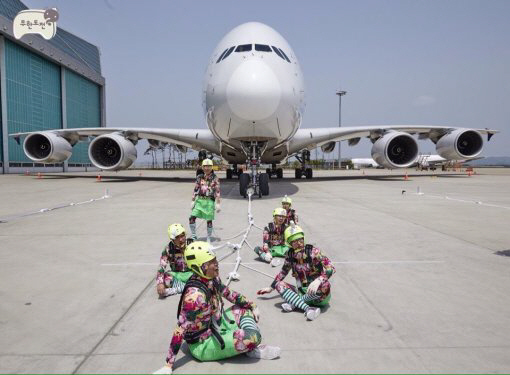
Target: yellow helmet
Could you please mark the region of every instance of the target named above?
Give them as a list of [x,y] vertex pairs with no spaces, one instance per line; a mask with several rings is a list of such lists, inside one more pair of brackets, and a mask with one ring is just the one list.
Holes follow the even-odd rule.
[[216,258],[216,256],[212,250],[211,251],[210,246],[207,242],[197,241],[188,245],[185,250],[184,253],[185,260],[188,267],[190,269],[201,277],[208,278],[204,273],[201,266],[211,260]]
[[181,224],[177,223],[175,223],[168,226],[168,235],[171,241],[172,240],[173,241],[177,237],[183,233],[185,233],[185,229],[184,228]]
[[213,166],[213,161],[210,159],[204,159],[202,162],[202,166]]
[[297,225],[292,225],[288,227],[287,227],[284,233],[285,242],[287,246],[291,247],[291,242],[298,239],[303,238],[304,240],[304,233],[301,227]]
[[286,216],[287,214],[286,210],[284,208],[280,207],[273,209],[273,217],[276,216]]
[[288,203],[290,206],[292,203],[292,199],[290,198],[286,195],[282,198],[282,203]]

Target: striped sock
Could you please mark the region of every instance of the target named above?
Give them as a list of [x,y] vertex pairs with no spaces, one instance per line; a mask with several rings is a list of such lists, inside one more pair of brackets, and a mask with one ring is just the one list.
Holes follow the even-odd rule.
[[246,330],[250,330],[259,331],[259,327],[257,326],[255,321],[254,318],[248,315],[243,315],[240,320],[240,321],[239,325],[241,329]]
[[178,294],[182,293],[182,292],[184,289],[185,283],[175,278],[174,278],[172,282],[172,288],[174,288]]
[[197,236],[196,235],[196,223],[191,223],[189,224],[190,226],[191,234],[192,236],[190,237],[196,240]]
[[320,299],[320,296],[316,294],[310,295],[311,294],[306,294],[302,296],[302,298],[305,303],[309,303],[317,300]]
[[306,312],[310,307],[304,302],[303,298],[296,293],[292,291],[293,290],[287,288],[283,291],[282,296],[285,301],[293,306],[294,306]]

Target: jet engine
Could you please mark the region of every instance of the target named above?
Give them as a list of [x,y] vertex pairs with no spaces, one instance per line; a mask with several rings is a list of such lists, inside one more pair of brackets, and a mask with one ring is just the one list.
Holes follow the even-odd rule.
[[418,155],[418,146],[416,141],[410,134],[401,132],[389,132],[375,141],[371,151],[372,157],[378,164],[386,168],[403,168],[411,166],[415,161]]
[[443,136],[437,141],[436,146],[437,153],[442,157],[449,160],[459,160],[473,158],[477,156],[481,153],[483,146],[483,140],[481,134],[475,130],[463,129],[458,129]]
[[329,142],[321,146],[321,150],[325,153],[331,153],[335,148],[336,142]]
[[129,140],[117,133],[113,133],[100,136],[94,139],[90,144],[88,152],[91,162],[98,168],[105,170],[115,171],[127,168],[133,164],[137,157],[137,152],[134,144]]
[[55,163],[59,163],[69,159],[72,153],[72,146],[67,140],[51,132],[40,132],[36,133],[33,133],[27,136],[24,141],[23,146],[24,151],[27,157],[33,161],[39,163],[44,163],[48,164]]

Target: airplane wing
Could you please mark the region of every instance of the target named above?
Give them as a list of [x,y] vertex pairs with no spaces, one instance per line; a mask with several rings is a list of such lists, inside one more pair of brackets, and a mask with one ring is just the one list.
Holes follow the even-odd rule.
[[[43,131],[45,133],[49,132],[65,139],[72,145],[76,144],[79,141],[88,140],[89,137],[95,137],[107,134],[114,133],[120,134],[126,138],[135,141],[141,139],[156,140],[161,142],[172,143],[198,150],[205,149],[210,152],[220,154],[220,142],[214,138],[211,132],[207,129],[173,129],[151,128],[102,128],[73,128]],[[15,133],[8,135],[15,139],[19,143],[21,138],[34,133],[35,132],[28,132],[24,133]]]
[[72,155],[72,148],[78,141],[84,141],[94,138],[89,147],[89,156],[93,164],[97,167],[104,170],[118,170],[127,168],[133,163],[137,156],[135,145],[139,139],[175,144],[198,150],[204,149],[214,154],[221,154],[221,144],[208,129],[173,129],[151,128],[71,128],[36,132],[9,134],[20,144],[20,138],[25,138],[23,145],[25,153],[32,161],[43,163],[58,163],[66,160]]
[[[329,142],[348,140],[350,145],[354,145],[358,143],[360,139],[365,137],[375,139],[391,131],[399,131],[411,134],[420,134],[419,139],[424,139],[429,138],[433,140],[438,137],[460,128],[450,127],[419,125],[383,125],[379,126],[376,125],[372,126],[348,127],[314,128],[300,128],[289,143],[289,154],[293,154],[305,148],[310,149],[323,145]],[[478,131],[479,133],[488,135],[488,141],[495,134],[499,132],[498,130],[484,129],[469,129]]]
[[487,140],[500,131],[489,129],[473,129],[454,127],[419,125],[375,125],[371,126],[321,128],[300,128],[288,143],[288,154],[293,155],[305,149],[310,150],[317,147],[322,146],[324,150],[333,150],[334,142],[347,140],[350,146],[354,146],[363,138],[370,138],[374,144],[371,155],[378,164],[388,168],[408,167],[413,164],[418,156],[418,145],[413,135],[418,134],[418,139],[429,139],[436,144],[436,148],[439,154],[447,160],[456,159],[470,159],[478,156],[482,150],[483,146],[482,134],[487,136]]

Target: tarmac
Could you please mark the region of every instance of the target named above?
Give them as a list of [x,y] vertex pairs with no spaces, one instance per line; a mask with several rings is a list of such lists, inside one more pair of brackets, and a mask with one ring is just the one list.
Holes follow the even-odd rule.
[[[252,211],[256,226],[265,227],[285,193],[291,197],[308,242],[316,245],[334,262],[331,303],[315,321],[307,321],[301,312],[283,313],[277,292],[258,298],[255,291],[272,283],[270,277],[240,266],[240,279],[229,286],[257,302],[261,312],[260,326],[264,343],[281,346],[281,358],[270,361],[251,359],[244,355],[217,362],[197,362],[184,344],[173,369],[178,373],[510,373],[510,257],[496,254],[510,249],[510,169],[477,169],[472,177],[463,172],[409,172],[407,181],[402,170],[317,171],[313,180],[294,180],[292,171],[286,171],[284,180],[271,179],[269,197],[253,198]],[[31,175],[0,175],[0,373],[150,373],[162,367],[176,320],[178,295],[159,301],[154,288],[160,253],[168,240],[166,230],[169,223],[180,222],[187,228],[194,175],[193,171],[127,171],[101,174],[101,181],[97,181],[97,173],[78,173]],[[215,247],[247,228],[248,200],[240,197],[237,180],[225,180],[221,171],[222,210],[215,221]],[[272,276],[280,270],[260,261],[246,245],[240,250],[242,264]],[[219,262],[222,280],[234,269],[235,253]],[[247,239],[253,247],[261,242],[261,230],[253,227]],[[205,222],[198,220],[198,236],[205,237]],[[218,249],[218,257],[229,253],[228,248]],[[289,274],[285,281],[294,282]]]

